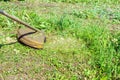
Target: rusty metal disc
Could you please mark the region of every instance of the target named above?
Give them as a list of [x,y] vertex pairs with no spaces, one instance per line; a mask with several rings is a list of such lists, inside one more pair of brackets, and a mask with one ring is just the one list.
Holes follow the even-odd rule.
[[43,48],[43,45],[46,39],[46,38],[43,32],[41,31],[37,31],[37,32],[31,29],[27,28],[20,28],[18,31],[18,41],[22,42],[24,44],[28,45],[28,46],[40,49]]

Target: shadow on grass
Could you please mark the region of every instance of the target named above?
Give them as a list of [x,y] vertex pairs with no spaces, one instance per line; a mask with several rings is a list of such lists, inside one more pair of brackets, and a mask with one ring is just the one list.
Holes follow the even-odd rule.
[[14,41],[16,42],[13,42],[5,44],[0,44],[0,48],[1,48],[6,45],[11,45],[16,43],[18,41]]

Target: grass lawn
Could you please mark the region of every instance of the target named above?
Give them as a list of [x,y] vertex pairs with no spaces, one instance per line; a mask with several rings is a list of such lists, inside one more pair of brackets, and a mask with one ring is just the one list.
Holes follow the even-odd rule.
[[94,1],[88,0],[34,0],[18,1],[14,0],[12,1],[0,1],[0,9],[4,10],[8,13],[15,16],[28,23],[32,26],[36,28],[44,31],[48,41],[44,44],[44,48],[42,50],[38,49],[34,49],[19,43],[16,38],[17,34],[17,30],[25,26],[21,25],[2,15],[0,15],[0,80],[119,80],[120,78],[120,0],[92,0]]

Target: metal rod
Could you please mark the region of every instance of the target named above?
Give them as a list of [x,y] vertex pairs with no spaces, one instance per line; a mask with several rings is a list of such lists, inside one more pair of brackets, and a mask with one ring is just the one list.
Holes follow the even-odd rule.
[[10,18],[15,21],[21,24],[22,24],[27,27],[35,31],[39,31],[37,29],[32,27],[28,24],[15,17],[10,15],[4,11],[2,10],[0,10],[0,14],[1,14],[9,18]]

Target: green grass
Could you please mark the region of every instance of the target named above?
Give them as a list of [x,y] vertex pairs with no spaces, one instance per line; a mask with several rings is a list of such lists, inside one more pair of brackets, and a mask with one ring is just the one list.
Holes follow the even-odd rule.
[[120,7],[119,0],[92,0],[94,1],[88,0],[80,0],[76,1],[72,0],[45,0],[41,1],[37,0],[36,1],[32,0],[20,2],[10,0],[12,1],[6,2],[0,1],[0,9],[4,10],[12,15],[16,16],[24,21],[28,23],[32,26],[38,29],[45,31],[46,36],[48,41],[44,44],[44,48],[41,50],[34,49],[24,45],[20,44],[16,39],[17,29],[19,28],[23,28],[24,26],[17,23],[1,15],[0,16],[0,80],[15,80],[13,79],[22,80],[78,80],[119,80],[120,78],[120,27]]

